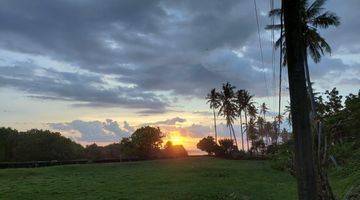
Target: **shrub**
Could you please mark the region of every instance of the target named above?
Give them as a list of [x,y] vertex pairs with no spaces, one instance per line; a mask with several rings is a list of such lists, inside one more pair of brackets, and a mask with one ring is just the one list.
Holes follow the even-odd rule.
[[216,142],[215,142],[213,137],[211,136],[207,136],[209,137],[206,137],[200,140],[197,144],[197,148],[208,153],[210,155],[215,154],[218,150]]

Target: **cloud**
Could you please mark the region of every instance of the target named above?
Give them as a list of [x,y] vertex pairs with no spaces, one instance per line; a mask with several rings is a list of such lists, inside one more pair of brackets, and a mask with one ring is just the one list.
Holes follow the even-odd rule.
[[25,63],[23,66],[0,66],[0,87],[13,87],[27,92],[28,93],[38,95],[30,95],[28,97],[45,100],[57,100],[77,102],[72,104],[74,107],[114,107],[121,106],[127,108],[134,108],[141,109],[144,111],[161,112],[165,112],[166,108],[168,105],[167,100],[153,93],[141,91],[138,87],[124,87],[120,86],[110,87],[104,82],[101,76],[96,74],[80,73],[64,72],[40,67],[29,64],[26,67]]
[[[188,95],[198,97],[203,97],[208,88],[229,80],[236,80],[235,75],[231,76],[231,72],[219,73],[210,63],[226,68],[227,63],[221,63],[208,62],[208,56],[216,54],[222,55],[224,50],[240,48],[249,39],[256,29],[254,22],[248,19],[248,15],[253,15],[252,10],[248,9],[252,4],[245,1],[229,1],[221,3],[214,1],[185,1],[181,2],[155,1],[142,2],[129,0],[121,1],[109,1],[103,4],[93,0],[76,2],[70,1],[55,1],[51,3],[36,2],[26,3],[19,1],[4,1],[0,10],[3,26],[0,36],[5,39],[0,42],[0,49],[35,56],[39,55],[95,73],[111,75],[118,77],[117,82],[135,85],[137,90],[142,92],[165,91],[173,92],[174,95]],[[236,64],[240,75],[259,73],[243,65],[240,57]],[[99,106],[99,101],[85,105],[94,106]],[[142,113],[154,113],[153,109]]]
[[[240,88],[248,89],[257,96],[276,95],[268,90],[273,86],[271,60],[272,56],[268,32],[263,29],[270,20],[265,14],[269,8],[267,2],[259,1],[260,25],[264,52],[264,67],[261,62],[256,31],[256,25],[252,1],[229,0],[224,2],[203,0],[167,1],[161,0],[141,1],[131,0],[99,2],[95,0],[83,1],[61,1],[57,0],[49,2],[36,1],[26,2],[14,0],[3,0],[0,9],[2,25],[0,32],[0,50],[19,54],[19,56],[5,58],[11,63],[17,62],[20,57],[26,57],[35,62],[40,62],[43,57],[58,64],[53,65],[47,62],[42,76],[26,63],[17,63],[16,67],[0,69],[6,74],[1,76],[2,87],[13,87],[26,92],[33,98],[45,100],[54,100],[69,101],[74,106],[101,107],[119,107],[138,109],[140,115],[149,115],[167,112],[174,102],[169,101],[177,96],[195,98],[204,98],[209,88],[218,87],[227,80]],[[360,26],[356,26],[360,17],[358,0],[350,0],[345,4],[330,1],[326,7],[340,16],[343,24],[337,29],[322,32],[333,47],[335,54],[343,58],[350,53],[359,54],[360,48],[357,37],[360,33]],[[320,67],[314,70],[313,81],[320,82],[326,79],[329,68]],[[62,72],[64,67],[60,65],[71,66],[73,72]],[[335,58],[325,62],[333,65],[338,62]],[[334,66],[334,70],[341,71],[341,66]],[[105,81],[103,77],[111,77],[111,81]]]
[[118,142],[123,137],[127,137],[131,134],[129,131],[129,127],[126,123],[123,128],[118,122],[107,118],[105,122],[97,121],[89,121],[75,120],[71,122],[61,123],[50,123],[46,124],[53,130],[60,131],[64,135],[73,139],[79,142]]
[[186,119],[178,117],[175,117],[173,118],[161,121],[154,122],[152,123],[147,123],[143,125],[176,125],[177,123],[181,123],[186,122]]

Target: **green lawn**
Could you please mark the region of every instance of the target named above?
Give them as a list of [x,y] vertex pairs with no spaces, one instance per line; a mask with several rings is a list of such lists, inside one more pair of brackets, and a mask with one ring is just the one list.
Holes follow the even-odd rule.
[[272,199],[296,199],[296,186],[295,181],[289,174],[271,169],[266,161],[244,161],[226,160],[211,158],[200,157],[194,158],[123,163],[77,165],[59,166],[42,168],[24,169],[6,169],[0,170],[0,199],[132,199],[182,199],[186,200],[201,199],[257,199],[261,200]]

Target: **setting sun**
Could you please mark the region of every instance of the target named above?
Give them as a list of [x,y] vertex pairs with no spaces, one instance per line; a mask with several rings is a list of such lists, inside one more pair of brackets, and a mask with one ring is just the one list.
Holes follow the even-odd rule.
[[176,131],[173,131],[169,133],[168,137],[168,141],[171,141],[173,145],[183,145],[185,140],[185,138],[184,137],[180,135],[180,133]]

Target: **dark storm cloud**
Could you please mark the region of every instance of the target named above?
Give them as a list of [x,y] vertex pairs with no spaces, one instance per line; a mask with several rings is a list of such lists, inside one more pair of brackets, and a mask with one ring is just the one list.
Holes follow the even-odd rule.
[[[50,1],[29,1],[5,0],[0,3],[0,19],[1,23],[0,38],[0,49],[32,55],[39,55],[78,67],[95,75],[90,76],[74,73],[46,72],[56,73],[70,83],[63,83],[29,71],[26,79],[22,80],[22,70],[12,70],[0,79],[4,86],[11,86],[29,92],[33,98],[78,101],[75,106],[120,106],[144,109],[139,113],[144,115],[167,112],[169,105],[168,100],[155,93],[166,91],[173,95],[180,95],[203,98],[209,89],[228,81],[240,88],[247,89],[258,96],[270,95],[266,89],[265,78],[270,84],[271,74],[271,48],[268,40],[263,39],[265,66],[261,65],[257,39],[255,18],[252,1],[242,1],[234,0],[222,1],[218,0],[176,1],[150,0],[146,1],[127,0],[119,1],[114,0],[100,1],[95,0],[83,1],[58,0]],[[327,8],[339,14],[342,19],[342,24],[336,32],[332,30],[325,35],[337,51],[359,52],[359,41],[354,41],[360,33],[360,25],[356,26],[359,16],[359,0],[351,0],[344,3],[329,1]],[[270,21],[265,14],[269,8],[268,2],[258,0],[262,35],[265,39],[266,31],[262,28]],[[133,85],[133,88],[121,87],[109,89],[100,77],[105,74],[114,76],[118,82]],[[322,79],[327,69],[319,67],[316,71],[314,77]],[[234,51],[241,50],[242,56],[238,56]],[[266,69],[264,78],[262,67]]]
[[137,87],[129,88],[119,86],[112,88],[107,88],[103,86],[104,82],[99,75],[95,75],[56,71],[51,69],[41,68],[30,64],[26,67],[22,66],[14,66],[10,67],[4,66],[0,67],[0,87],[11,87],[26,91],[28,93],[40,95],[31,95],[29,97],[47,100],[63,100],[80,102],[73,105],[80,106],[105,107],[110,107],[121,106],[129,108],[134,108],[158,111],[158,110],[165,111],[167,104],[164,100],[152,93],[148,92],[139,91]]

